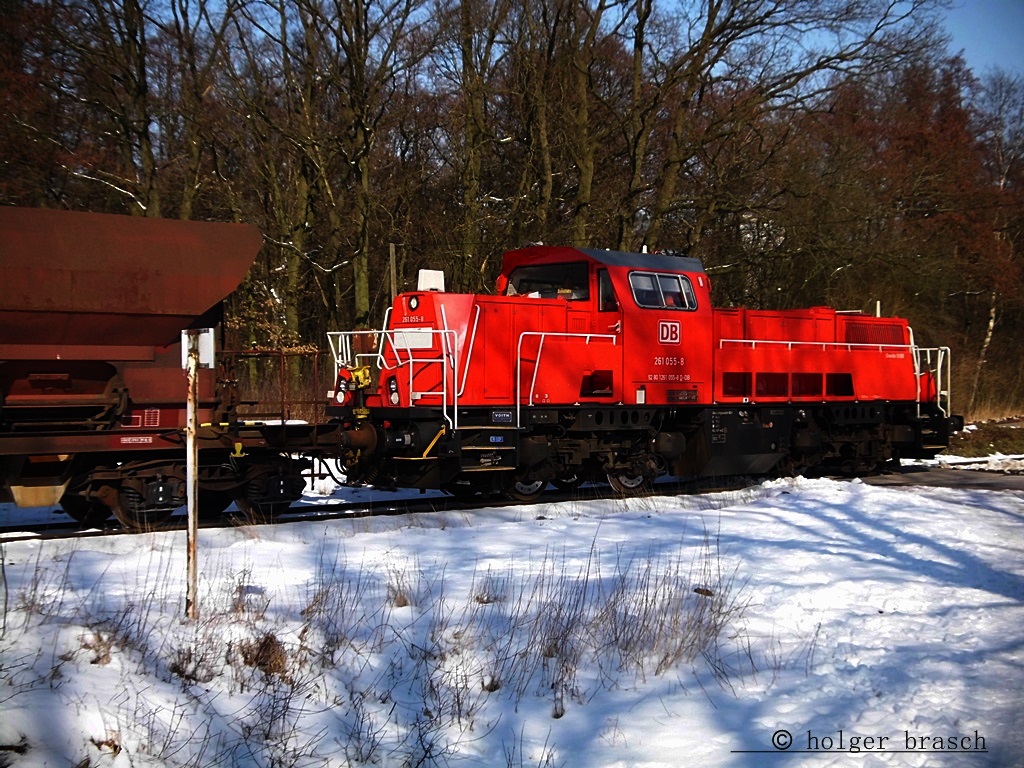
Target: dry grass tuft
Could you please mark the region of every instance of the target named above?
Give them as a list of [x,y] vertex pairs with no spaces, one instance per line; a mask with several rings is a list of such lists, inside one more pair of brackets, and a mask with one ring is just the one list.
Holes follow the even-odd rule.
[[288,655],[282,643],[272,633],[266,633],[259,640],[243,642],[239,648],[243,661],[247,666],[257,668],[269,677],[274,676],[281,678],[285,678],[288,667]]
[[1024,454],[1024,419],[1016,418],[993,422],[984,422],[975,425],[976,429],[965,430],[953,436],[950,441],[950,446],[947,452],[952,455],[971,457],[982,457],[994,454],[1013,455]]

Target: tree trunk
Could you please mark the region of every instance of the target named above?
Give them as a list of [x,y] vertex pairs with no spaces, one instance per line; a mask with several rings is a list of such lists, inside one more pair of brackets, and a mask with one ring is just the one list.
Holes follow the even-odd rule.
[[997,320],[997,305],[998,293],[994,291],[990,294],[989,317],[985,336],[981,346],[975,368],[971,396],[967,412],[973,415],[977,406],[981,379],[988,352],[993,336],[994,330]]

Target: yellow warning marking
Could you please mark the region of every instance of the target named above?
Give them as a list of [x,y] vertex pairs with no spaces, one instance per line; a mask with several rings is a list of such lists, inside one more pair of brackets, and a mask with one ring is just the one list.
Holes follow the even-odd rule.
[[422,458],[426,458],[429,453],[434,446],[445,432],[446,430],[445,425],[442,425],[440,429],[433,439],[422,454]]

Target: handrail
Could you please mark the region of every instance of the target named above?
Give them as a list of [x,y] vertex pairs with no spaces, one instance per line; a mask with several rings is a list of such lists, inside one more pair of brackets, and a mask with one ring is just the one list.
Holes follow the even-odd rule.
[[936,399],[936,405],[943,416],[948,418],[952,412],[951,399],[951,351],[949,347],[938,347],[930,348],[914,347],[915,376],[917,383],[917,395],[918,417],[920,417],[920,407],[922,399],[921,388],[921,373],[928,373],[935,377]]
[[611,334],[596,334],[533,332],[528,331],[520,334],[517,345],[516,358],[516,427],[521,427],[521,414],[522,398],[521,387],[523,358],[522,353],[523,342],[528,337],[540,337],[540,342],[538,347],[530,389],[528,394],[531,405],[546,338],[550,337],[565,338],[577,338],[585,340],[585,344],[589,345],[592,339],[610,340],[615,347],[618,336]]
[[810,347],[823,350],[830,349],[845,349],[849,351],[874,350],[881,352],[888,350],[907,350],[913,354],[915,381],[915,398],[919,418],[922,399],[921,375],[926,372],[935,376],[936,396],[936,404],[942,414],[947,417],[951,412],[951,353],[949,347],[924,348],[916,346],[912,329],[908,328],[910,340],[910,344],[832,342],[742,339],[719,339],[719,349],[723,349],[725,344],[737,344],[750,345],[750,349],[756,349],[757,345],[783,345],[791,351],[796,347]]
[[[458,401],[460,394],[457,387],[458,352],[455,331],[443,329],[406,327],[368,331],[329,332],[328,337],[337,368],[354,366],[362,358],[376,358],[377,370],[396,371],[407,366],[409,373],[409,406],[420,397],[428,395],[440,395],[443,415],[451,429],[458,429]],[[432,390],[416,391],[413,387],[418,364],[425,366],[439,363],[442,367],[440,391]],[[415,354],[414,348],[396,343],[396,338],[406,333],[427,334],[432,340],[429,347],[424,347],[422,351],[436,355],[431,357],[420,357]],[[377,352],[352,354],[352,339],[357,336],[378,336]],[[389,346],[397,362],[393,365],[384,358],[385,345]],[[434,337],[441,337],[440,350],[435,349]],[[452,386],[449,390],[449,368]],[[408,355],[403,357],[403,349]]]
[[818,348],[824,350],[829,347],[852,349],[874,349],[880,351],[887,349],[897,349],[912,350],[914,347],[913,343],[908,344],[904,343],[863,343],[843,342],[776,340],[744,339],[719,339],[719,350],[725,343],[750,345],[751,349],[756,349],[757,345],[784,345],[791,350],[795,346],[802,346]]
[[[456,392],[460,397],[464,394],[466,382],[471,361],[474,341],[475,343],[476,332],[480,314],[480,307],[477,303],[475,306],[475,314],[472,331],[466,343],[466,358],[463,365],[463,373],[461,383],[458,383]],[[443,330],[450,330],[449,328],[445,306],[443,304],[439,306]],[[458,375],[457,370],[453,370],[453,383]]]
[[[457,390],[457,394],[461,397],[464,393],[471,363],[481,310],[480,306],[477,302],[474,306],[475,312],[472,329],[465,345],[466,354],[463,366],[463,371],[462,378]],[[447,316],[443,304],[441,308],[442,321],[444,329],[448,330]]]

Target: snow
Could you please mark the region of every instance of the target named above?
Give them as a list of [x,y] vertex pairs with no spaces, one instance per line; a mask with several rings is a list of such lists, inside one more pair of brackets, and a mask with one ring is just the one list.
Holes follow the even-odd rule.
[[873,486],[858,482],[798,478],[706,495],[538,504],[534,506],[200,531],[200,620],[184,620],[185,534],[165,533],[58,541],[2,541],[5,588],[0,660],[0,766],[161,766],[231,764],[243,766],[436,765],[467,766],[1024,766],[1024,492]]
[[983,459],[941,455],[932,463],[941,466],[951,468],[961,468],[973,466],[985,471],[1020,474],[1024,471],[1024,456],[1016,455],[994,454]]

